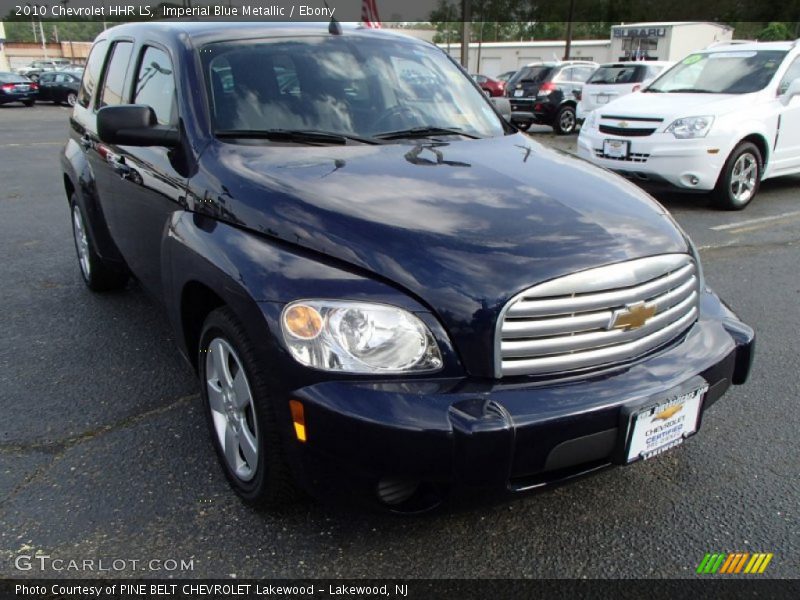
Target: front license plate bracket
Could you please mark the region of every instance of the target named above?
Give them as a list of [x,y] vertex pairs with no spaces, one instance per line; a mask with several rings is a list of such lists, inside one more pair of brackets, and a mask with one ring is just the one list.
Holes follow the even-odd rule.
[[[620,437],[614,457],[613,463],[624,465],[655,456],[681,443],[687,437],[697,432],[701,425],[705,396],[709,386],[705,379],[698,375],[664,393],[649,396],[624,406],[620,411],[620,421],[619,425]],[[633,438],[636,431],[637,417],[661,405],[678,404],[682,400],[686,404],[684,417],[689,420],[679,439],[671,439],[667,434],[666,441],[653,447],[651,452],[644,456],[638,453],[631,457]],[[697,398],[687,397],[696,392]],[[668,424],[671,420],[664,420],[664,424]]]

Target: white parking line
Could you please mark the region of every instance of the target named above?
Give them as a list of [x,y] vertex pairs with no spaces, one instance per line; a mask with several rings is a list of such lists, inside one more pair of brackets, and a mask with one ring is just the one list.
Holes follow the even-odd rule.
[[710,227],[711,230],[722,231],[744,227],[760,223],[763,223],[791,217],[800,216],[800,211],[791,211],[772,216],[757,218],[721,225]]

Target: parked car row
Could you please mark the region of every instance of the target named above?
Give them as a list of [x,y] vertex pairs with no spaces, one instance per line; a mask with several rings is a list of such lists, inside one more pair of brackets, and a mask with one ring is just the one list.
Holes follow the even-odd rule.
[[33,106],[36,101],[46,101],[74,106],[81,81],[81,71],[55,71],[41,73],[36,81],[28,77],[11,72],[0,72],[0,104],[19,102],[29,107]]

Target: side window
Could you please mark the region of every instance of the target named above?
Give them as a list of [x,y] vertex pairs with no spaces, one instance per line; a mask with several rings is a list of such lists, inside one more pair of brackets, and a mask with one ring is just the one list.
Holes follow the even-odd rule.
[[173,66],[169,56],[163,51],[154,47],[145,47],[137,74],[133,100],[134,104],[143,104],[152,107],[155,113],[159,124],[166,125],[176,123],[176,91]]
[[574,75],[575,69],[571,67],[564,67],[559,73],[554,80],[557,82],[561,82],[574,81]]
[[595,69],[589,66],[582,67],[575,68],[575,75],[573,80],[580,82],[586,82],[593,73]]
[[95,44],[90,53],[82,79],[81,85],[78,95],[78,103],[87,109],[98,81],[104,60],[108,43],[106,40],[101,40]]
[[105,106],[123,104],[124,100],[122,96],[133,45],[132,42],[116,42],[111,51],[111,57],[104,78],[104,83],[100,99],[97,108],[101,108]]
[[788,89],[791,83],[796,79],[800,78],[800,57],[796,57],[783,77],[779,86],[778,93],[780,95],[785,93]]
[[51,74],[41,74],[39,80],[40,84],[53,82],[52,81],[54,76]]

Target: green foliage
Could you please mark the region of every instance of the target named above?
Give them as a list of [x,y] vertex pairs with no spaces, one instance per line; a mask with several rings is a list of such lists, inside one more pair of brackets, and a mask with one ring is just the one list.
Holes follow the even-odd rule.
[[790,28],[790,25],[795,25],[785,22],[771,22],[757,34],[757,39],[761,41],[780,41],[794,39],[795,36]]
[[[56,32],[59,41],[92,41],[103,29],[103,23],[95,21],[46,21],[42,22],[46,41],[51,42],[56,42]],[[7,42],[42,42],[39,38],[39,24],[37,19],[33,27],[31,21],[8,21],[4,23]]]

